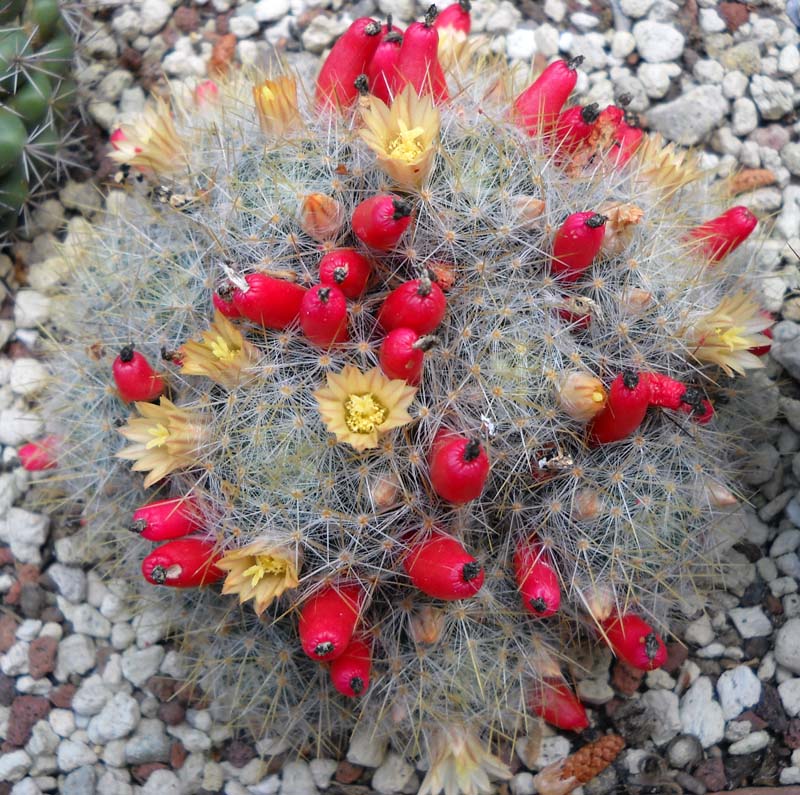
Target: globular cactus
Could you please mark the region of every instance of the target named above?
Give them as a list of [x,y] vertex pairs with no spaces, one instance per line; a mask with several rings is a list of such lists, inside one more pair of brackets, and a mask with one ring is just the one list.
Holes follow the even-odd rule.
[[[750,419],[740,376],[761,363],[749,349],[765,345],[766,320],[749,292],[748,257],[733,250],[725,223],[706,224],[723,210],[692,158],[648,138],[638,143],[620,109],[570,116],[586,126],[563,153],[561,105],[574,84],[575,63],[557,65],[521,102],[504,70],[457,38],[446,91],[428,79],[410,87],[399,72],[390,108],[360,87],[358,98],[340,80],[370,55],[333,50],[317,100],[288,74],[268,80],[238,75],[219,85],[156,104],[111,136],[127,185],[116,193],[58,309],[47,417],[59,442],[53,485],[81,504],[87,538],[115,575],[141,585],[138,598],[170,615],[201,687],[223,697],[237,720],[299,748],[332,746],[354,726],[389,735],[399,751],[430,757],[424,792],[480,792],[508,770],[491,752],[491,739],[518,737],[539,716],[577,732],[590,723],[567,678],[584,644],[600,644],[643,669],[662,664],[668,614],[713,575],[719,524],[735,501],[733,479]],[[377,36],[378,23],[360,20],[352,37]],[[139,389],[153,402],[125,403]]]
[[19,214],[27,202],[58,168],[57,154],[62,143],[62,126],[73,99],[76,84],[69,78],[74,50],[74,33],[65,20],[60,0],[0,0],[0,237],[16,227]]

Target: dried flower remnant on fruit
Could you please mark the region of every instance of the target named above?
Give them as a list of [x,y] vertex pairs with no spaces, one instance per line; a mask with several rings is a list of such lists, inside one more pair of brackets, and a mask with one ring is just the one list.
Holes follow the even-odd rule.
[[310,237],[319,242],[323,242],[335,239],[338,235],[344,223],[345,217],[344,209],[341,203],[335,199],[322,193],[313,193],[305,196],[302,200],[299,212],[299,222],[301,227]]
[[772,318],[764,314],[752,296],[743,291],[733,295],[725,296],[713,310],[696,320],[682,335],[686,341],[691,355],[699,362],[717,364],[730,377],[735,372],[743,376],[748,369],[764,368],[764,363],[748,349],[771,344],[770,339],[761,332],[773,325]]
[[606,231],[601,247],[601,252],[607,256],[620,256],[631,242],[633,237],[634,227],[638,225],[644,216],[644,211],[633,203],[606,202],[599,207],[599,212],[607,218]]
[[672,194],[702,177],[703,174],[696,151],[681,149],[671,142],[666,144],[660,134],[652,134],[645,137],[636,154],[638,165],[638,176],[658,188],[667,196]]
[[113,150],[109,155],[115,162],[143,170],[148,170],[160,175],[174,175],[186,170],[188,161],[184,143],[176,129],[169,105],[158,97],[153,103],[147,105],[142,113],[134,121],[124,124],[119,128],[122,134],[116,137]]
[[408,83],[392,103],[391,108],[378,98],[373,98],[368,107],[362,108],[361,113],[365,126],[360,132],[361,137],[377,156],[379,166],[401,187],[418,187],[425,181],[434,163],[441,122],[440,113],[429,95],[418,96],[412,85]]
[[273,80],[265,80],[253,87],[253,95],[261,129],[265,134],[273,136],[283,136],[299,124],[300,120],[297,98],[297,87],[296,80],[289,76],[280,76]]
[[257,541],[243,547],[226,551],[217,562],[217,567],[227,572],[221,593],[238,595],[240,604],[252,599],[254,611],[260,616],[270,604],[288,590],[296,588],[299,582],[298,571],[299,567],[296,553],[275,546],[263,541]]
[[150,473],[143,480],[146,489],[173,472],[190,468],[196,464],[198,452],[207,442],[207,422],[201,415],[175,405],[169,400],[162,396],[158,405],[142,402],[135,403],[135,407],[141,416],[132,418],[118,430],[120,434],[133,443],[118,453],[117,457],[134,462],[131,467],[133,471]]
[[380,436],[393,429],[409,423],[412,419],[407,410],[414,398],[417,390],[400,379],[389,380],[377,367],[363,373],[353,366],[347,366],[339,373],[327,373],[327,385],[313,392],[321,415],[329,431],[335,434],[338,441],[348,443],[358,451],[378,447]]
[[607,398],[607,392],[602,382],[590,374],[573,371],[564,374],[559,380],[557,387],[557,399],[560,409],[573,419],[582,422],[587,422],[604,408]]
[[439,795],[437,793],[469,795],[490,795],[494,790],[491,780],[506,780],[511,778],[511,772],[507,765],[491,752],[472,730],[464,725],[449,724],[435,728],[429,743],[430,766],[417,795]]
[[181,372],[188,375],[202,375],[229,389],[233,389],[241,382],[247,371],[258,359],[258,351],[222,313],[217,311],[210,328],[202,333],[202,342],[191,341],[184,344],[179,351],[182,362]]
[[533,779],[539,795],[566,795],[582,785],[589,782],[611,765],[624,748],[625,743],[621,736],[610,734],[590,743],[564,759],[552,763],[541,770]]

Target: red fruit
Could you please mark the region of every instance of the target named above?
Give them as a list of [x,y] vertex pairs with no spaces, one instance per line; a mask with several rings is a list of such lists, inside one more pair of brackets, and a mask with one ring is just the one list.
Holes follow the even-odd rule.
[[384,301],[378,313],[378,323],[387,331],[405,327],[412,329],[421,335],[431,334],[440,324],[446,311],[446,300],[444,294],[437,284],[428,277],[424,277],[405,282],[391,292]]
[[525,609],[540,618],[551,616],[559,610],[561,596],[558,576],[552,566],[549,554],[541,544],[529,541],[523,541],[518,546],[514,555],[514,563],[515,577]]
[[49,435],[38,441],[23,445],[18,450],[18,456],[23,468],[27,471],[40,471],[57,468],[58,464],[56,456],[56,450],[60,441],[59,436]]
[[359,297],[366,291],[372,272],[369,260],[354,249],[347,248],[334,250],[324,255],[319,264],[319,274],[320,282],[324,285],[333,285],[339,288],[347,298],[354,299]]
[[471,18],[470,16],[471,4],[470,0],[461,0],[448,6],[438,14],[434,22],[434,26],[439,30],[446,28],[450,28],[468,35],[471,30]]
[[[747,350],[754,355],[759,357],[768,353],[771,349],[771,344],[765,344],[767,345],[757,346]],[[773,333],[771,328],[765,328],[760,333],[772,340],[773,338]],[[773,316],[768,312],[762,310],[761,314],[772,319]]]
[[194,98],[197,105],[200,106],[216,103],[219,97],[219,89],[216,83],[212,80],[205,80],[198,84],[194,90]]
[[576,213],[569,216],[557,231],[553,243],[553,251],[550,267],[551,273],[561,277],[561,281],[568,283],[575,282],[590,265],[600,250],[605,233],[606,216],[589,211]]
[[141,507],[134,512],[129,529],[147,540],[160,541],[184,537],[202,528],[202,523],[194,496],[190,495],[186,497],[164,499],[150,503]]
[[713,408],[711,404],[696,387],[687,386],[681,382],[661,374],[647,374],[650,392],[650,405],[682,411],[691,415],[694,420],[703,424],[707,423],[713,417]]
[[307,339],[313,344],[326,348],[333,344],[345,342],[349,339],[347,324],[347,304],[344,294],[338,287],[325,285],[317,285],[306,292],[302,300],[300,310],[300,325]]
[[564,111],[557,118],[555,129],[555,139],[561,153],[572,153],[582,144],[586,142],[593,131],[599,115],[599,108],[598,103],[593,103],[584,107],[575,106]]
[[588,329],[591,324],[592,318],[591,314],[578,314],[565,308],[559,308],[557,311],[559,316],[569,324],[571,331],[582,331]]
[[317,105],[322,108],[348,107],[356,100],[358,93],[355,83],[356,79],[365,72],[368,64],[380,42],[381,24],[370,18],[364,16],[354,21],[347,30],[334,44],[319,73],[316,84],[316,97]]
[[535,81],[515,99],[513,111],[513,117],[517,124],[532,135],[549,132],[556,123],[559,114],[577,82],[577,68],[583,60],[583,56],[578,56],[568,61],[560,60],[549,65]]
[[343,654],[333,661],[330,666],[331,679],[334,686],[339,693],[349,697],[357,697],[363,695],[369,687],[372,656],[372,644],[366,637],[357,637],[350,642]]
[[382,342],[379,354],[379,362],[384,374],[393,379],[403,379],[410,385],[415,386],[420,383],[424,360],[424,353],[432,348],[438,341],[436,337],[430,336],[421,336],[411,328],[396,328],[388,333]]
[[184,538],[170,541],[158,547],[145,557],[142,563],[142,572],[146,580],[152,584],[183,588],[196,587],[216,582],[225,577],[225,573],[214,564],[221,557],[213,542],[198,538]]
[[234,287],[227,283],[216,289],[212,295],[213,306],[228,318],[240,318],[241,314],[233,302]]
[[552,726],[565,730],[579,732],[587,728],[589,724],[588,717],[584,708],[574,693],[564,681],[559,679],[548,678],[541,682],[532,693],[528,702],[531,710]]
[[721,215],[691,230],[690,236],[702,242],[702,250],[706,257],[713,263],[717,263],[743,243],[755,228],[758,222],[756,217],[744,206],[735,206]]
[[620,616],[615,614],[603,621],[601,625],[605,639],[614,654],[634,668],[647,671],[661,667],[667,659],[667,652],[664,642],[648,623],[635,614],[625,614]]
[[632,371],[625,371],[614,379],[609,390],[606,407],[588,423],[588,437],[591,447],[621,440],[635,431],[643,421],[650,403],[650,392],[649,377],[645,374],[638,374]]
[[327,585],[308,599],[302,606],[299,621],[299,635],[303,650],[311,659],[330,661],[343,655],[353,636],[366,595],[360,585]]
[[429,459],[430,469],[430,480],[435,492],[444,500],[457,504],[465,503],[477,498],[482,492],[489,474],[490,464],[485,449],[478,439],[470,438],[445,431],[440,431],[435,438]]
[[[122,128],[116,128],[110,135],[109,140],[112,146],[116,150],[120,150],[123,143],[128,140],[127,136]],[[134,153],[141,153],[142,151],[141,147],[134,147]]]
[[253,273],[245,277],[248,286],[246,290],[235,288],[233,292],[233,304],[240,314],[255,323],[271,329],[284,329],[298,318],[302,301],[307,289],[292,282],[268,276],[261,273]]
[[115,359],[112,366],[112,373],[120,396],[124,402],[143,401],[152,401],[156,399],[164,392],[165,384],[162,378],[156,373],[143,355],[135,351],[133,345],[126,345]]
[[644,134],[642,130],[638,127],[632,126],[623,121],[618,125],[611,151],[611,157],[616,166],[620,167],[626,164],[633,155],[640,144]]
[[397,81],[397,68],[403,36],[398,30],[392,29],[383,36],[381,41],[367,66],[366,71],[370,93],[382,100],[385,104],[390,105],[393,99],[393,94],[392,90]]
[[444,600],[454,600],[472,597],[482,587],[484,580],[484,571],[480,564],[469,554],[458,540],[451,536],[437,531],[426,539],[413,545],[402,561],[402,565],[416,587],[427,595]]
[[687,388],[687,395],[679,409],[690,415],[692,419],[700,424],[706,424],[711,421],[714,415],[714,410],[713,406],[709,400],[702,397],[702,393],[695,388]]
[[419,95],[431,93],[436,103],[446,101],[449,97],[446,81],[438,56],[439,33],[433,24],[437,14],[436,5],[431,5],[426,14],[424,21],[411,23],[405,32],[398,59],[396,74],[391,83],[392,93],[396,95],[401,92],[404,85],[409,82]]
[[395,246],[411,222],[412,205],[406,200],[392,194],[381,194],[362,201],[354,210],[351,223],[353,231],[359,239],[371,248],[383,251],[389,251]]

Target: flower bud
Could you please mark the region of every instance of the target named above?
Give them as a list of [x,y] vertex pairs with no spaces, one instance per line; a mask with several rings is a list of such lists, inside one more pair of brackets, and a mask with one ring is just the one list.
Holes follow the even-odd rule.
[[371,500],[377,510],[382,510],[390,508],[398,503],[402,494],[402,486],[397,475],[391,472],[382,472],[374,475],[369,482],[368,487]]
[[604,502],[600,494],[597,490],[586,487],[578,490],[575,494],[573,500],[571,514],[571,518],[576,521],[583,521],[596,519],[604,509]]
[[266,80],[253,87],[253,96],[261,128],[264,133],[274,135],[283,135],[299,122],[300,117],[297,102],[297,86],[294,78],[282,76],[274,80]]
[[546,206],[544,201],[538,198],[527,195],[522,195],[513,197],[511,204],[519,226],[524,229],[529,229],[533,227],[535,223],[543,214]]
[[613,202],[605,202],[597,211],[607,217],[606,230],[601,246],[601,252],[609,257],[620,256],[632,240],[634,228],[640,222],[644,215],[644,211],[634,204]]
[[413,614],[410,621],[410,633],[415,643],[428,646],[435,644],[440,638],[444,627],[445,613],[440,609],[425,604]]
[[725,508],[738,505],[739,501],[733,493],[721,483],[705,476],[698,484],[697,502],[702,506],[710,505],[715,508]]
[[313,193],[304,197],[301,204],[299,219],[300,226],[309,236],[320,242],[335,239],[338,235],[345,220],[344,209],[341,203],[335,199],[320,193]]
[[605,407],[607,395],[605,388],[600,380],[588,374],[574,371],[563,374],[557,385],[557,400],[560,408],[573,419],[582,422],[587,422],[595,416]]
[[620,302],[620,308],[623,314],[630,316],[635,316],[640,315],[653,304],[653,294],[640,288],[624,288]]

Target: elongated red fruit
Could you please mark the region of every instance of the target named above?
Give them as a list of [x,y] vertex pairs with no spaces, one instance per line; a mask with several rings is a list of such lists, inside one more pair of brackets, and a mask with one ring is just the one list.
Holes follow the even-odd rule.
[[532,136],[550,131],[556,123],[559,114],[577,82],[577,68],[583,60],[583,56],[578,56],[568,61],[560,60],[550,64],[534,82],[517,97],[514,103],[513,116],[515,122]]
[[514,555],[514,564],[515,576],[524,608],[540,619],[555,614],[559,609],[561,596],[559,580],[551,562],[549,554],[542,545],[533,541],[523,541],[518,546]]
[[268,276],[261,273],[253,273],[245,277],[248,286],[246,290],[235,288],[233,292],[233,305],[242,316],[266,328],[277,329],[285,329],[299,317],[301,303],[307,289],[292,282]]
[[471,556],[457,539],[438,531],[425,539],[413,545],[402,561],[403,566],[415,587],[430,596],[445,600],[455,600],[471,597],[480,590],[484,581],[484,571],[481,565]]
[[553,244],[553,251],[550,267],[551,273],[560,277],[561,281],[568,283],[575,282],[590,265],[600,250],[605,233],[606,216],[589,211],[571,214],[556,232]]
[[333,285],[339,288],[347,298],[354,299],[359,298],[366,290],[372,274],[372,269],[368,259],[354,249],[348,248],[333,250],[322,257],[319,264],[319,274],[320,282],[324,285]]
[[647,376],[649,384],[650,396],[650,405],[681,411],[690,414],[695,421],[704,424],[710,420],[713,415],[713,407],[700,390],[695,387],[688,386],[681,382],[662,374],[649,373]]
[[318,107],[348,107],[354,103],[358,95],[358,90],[355,85],[356,79],[365,72],[368,64],[380,42],[381,24],[367,16],[355,20],[340,38],[336,41],[321,68],[316,85],[316,99]]
[[555,127],[555,139],[560,151],[566,154],[574,152],[581,144],[585,143],[594,130],[599,114],[599,106],[597,102],[586,106],[575,106],[568,109],[559,114]]
[[637,615],[628,613],[622,615],[614,614],[601,624],[605,639],[614,654],[634,668],[647,671],[661,667],[667,660],[667,651],[664,642],[648,623]]
[[451,28],[465,34],[469,34],[471,30],[471,4],[470,0],[461,0],[446,7],[439,13],[434,22],[434,26],[439,30],[446,28]]
[[161,541],[184,537],[194,533],[203,526],[195,498],[190,495],[185,497],[170,498],[152,502],[137,509],[133,515],[130,530],[141,535],[142,538],[153,541]]
[[23,468],[27,471],[42,471],[57,468],[58,464],[56,454],[61,439],[54,435],[48,435],[40,440],[22,445],[17,452]]
[[135,350],[132,344],[122,348],[112,365],[112,372],[120,397],[126,402],[155,400],[164,392],[165,384],[161,376],[157,374],[144,356]]
[[702,249],[706,257],[713,263],[717,263],[743,243],[756,227],[758,220],[745,206],[735,206],[721,215],[691,230],[689,234],[694,238],[702,242]]
[[351,223],[353,231],[360,240],[373,249],[387,251],[394,248],[411,222],[412,205],[406,200],[392,194],[381,194],[362,201],[354,210]]
[[393,88],[397,82],[397,70],[401,46],[403,41],[403,36],[399,31],[392,29],[383,36],[380,43],[367,66],[366,72],[370,93],[390,106],[393,99]]
[[317,285],[306,292],[302,300],[300,310],[300,323],[304,334],[309,341],[318,346],[326,348],[333,344],[345,342],[350,338],[347,327],[347,302],[343,293],[337,286]]
[[378,313],[378,322],[385,330],[390,331],[399,328],[409,328],[421,335],[430,334],[439,326],[444,317],[446,309],[446,300],[444,294],[437,284],[428,277],[408,281],[395,288],[385,299]]
[[370,674],[372,659],[372,644],[368,638],[361,636],[352,639],[342,655],[333,661],[330,666],[331,680],[336,690],[347,697],[357,697],[363,695],[368,689],[370,681]]
[[183,588],[196,587],[216,582],[224,577],[226,573],[214,565],[220,556],[212,542],[199,538],[182,538],[169,541],[153,550],[142,562],[142,572],[146,580],[152,584]]
[[449,98],[446,80],[438,56],[439,34],[434,24],[437,14],[436,5],[431,5],[426,13],[424,21],[411,23],[405,32],[398,59],[396,77],[392,82],[393,95],[397,95],[407,83],[411,84],[418,95],[431,94],[437,103],[445,101]]
[[218,310],[224,315],[229,318],[240,318],[241,314],[233,301],[234,288],[232,284],[226,283],[212,293],[212,301],[214,308]]
[[625,165],[633,155],[642,141],[644,133],[639,127],[632,126],[623,120],[619,125],[612,144],[611,155],[612,162],[618,167]]
[[530,695],[528,704],[531,710],[552,726],[568,731],[581,732],[589,726],[589,721],[585,709],[573,691],[563,680],[548,678],[539,683]]
[[424,353],[432,348],[438,341],[436,337],[430,336],[420,336],[415,330],[408,328],[396,328],[389,332],[383,340],[379,353],[379,360],[381,368],[386,376],[392,379],[403,379],[410,385],[417,386],[420,382],[423,370],[424,358]]
[[444,430],[438,433],[434,441],[429,459],[430,479],[435,492],[444,500],[457,504],[468,502],[480,496],[487,481],[490,469],[490,463],[484,447],[478,439],[460,435]]
[[614,379],[609,390],[605,408],[588,423],[588,441],[593,446],[614,442],[626,438],[640,426],[646,414],[650,401],[649,379],[647,374],[625,371]]
[[299,634],[302,647],[305,653],[314,660],[327,661],[334,660],[344,653],[352,638],[366,597],[364,590],[358,584],[339,584],[326,586],[309,598],[302,606],[299,621]]

